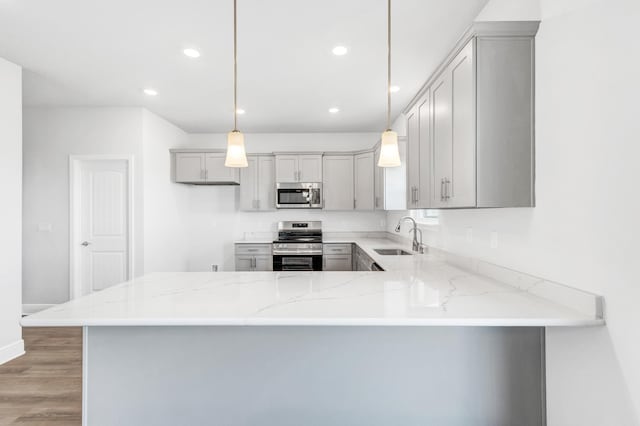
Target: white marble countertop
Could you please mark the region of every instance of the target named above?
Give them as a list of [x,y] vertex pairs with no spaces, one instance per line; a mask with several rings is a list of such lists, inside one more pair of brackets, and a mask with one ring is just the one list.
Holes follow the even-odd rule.
[[[386,239],[329,240],[324,242],[354,242],[384,268],[385,272],[197,272],[154,273],[57,306],[22,319],[23,326],[159,326],[182,325],[257,325],[404,326],[588,326],[605,324],[599,309],[602,300],[597,296],[511,271],[512,276],[475,262],[471,268],[455,266],[443,254],[432,254],[405,256],[380,256],[372,248],[408,248],[403,244]],[[515,281],[509,284],[496,280],[496,275]]]

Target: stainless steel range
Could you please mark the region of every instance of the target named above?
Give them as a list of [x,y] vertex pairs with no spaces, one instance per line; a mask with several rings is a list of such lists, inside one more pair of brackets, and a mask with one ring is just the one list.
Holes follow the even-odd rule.
[[322,221],[316,221],[298,222],[290,221],[286,221],[278,223],[278,240],[273,242],[273,271],[318,271],[322,270],[322,256],[323,252],[322,239]]

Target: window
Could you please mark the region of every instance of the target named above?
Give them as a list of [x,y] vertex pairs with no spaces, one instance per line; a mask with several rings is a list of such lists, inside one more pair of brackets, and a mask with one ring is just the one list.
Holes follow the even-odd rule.
[[420,210],[412,210],[411,216],[420,224],[427,225],[439,225],[439,211],[432,209],[422,209]]

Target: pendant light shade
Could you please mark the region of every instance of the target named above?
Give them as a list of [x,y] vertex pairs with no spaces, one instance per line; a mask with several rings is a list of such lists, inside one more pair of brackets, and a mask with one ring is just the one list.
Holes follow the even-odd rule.
[[398,138],[397,133],[391,130],[387,130],[382,133],[380,154],[378,164],[379,167],[397,167],[401,165],[398,146]]
[[378,167],[397,167],[401,165],[400,155],[399,157],[398,138],[397,133],[391,130],[391,0],[388,0],[387,27],[387,88],[386,92],[387,96],[387,129],[382,134],[380,155],[378,163]]
[[225,167],[248,167],[248,165],[244,143],[244,136],[239,130],[235,130],[228,133],[227,144],[227,149],[225,163]]
[[234,33],[234,73],[233,77],[234,83],[234,130],[228,133],[227,144],[227,149],[225,162],[225,166],[235,168],[248,167],[248,165],[244,143],[244,136],[237,128],[237,116],[238,112],[237,103],[237,0],[234,0],[234,19],[233,23]]

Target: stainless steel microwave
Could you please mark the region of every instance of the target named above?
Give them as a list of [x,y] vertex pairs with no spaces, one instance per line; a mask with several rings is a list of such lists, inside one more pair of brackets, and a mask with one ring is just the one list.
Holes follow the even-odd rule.
[[276,207],[279,209],[318,209],[322,208],[322,183],[276,183]]

